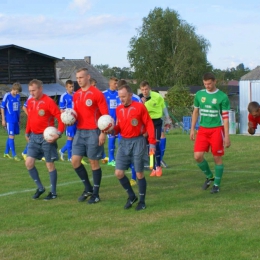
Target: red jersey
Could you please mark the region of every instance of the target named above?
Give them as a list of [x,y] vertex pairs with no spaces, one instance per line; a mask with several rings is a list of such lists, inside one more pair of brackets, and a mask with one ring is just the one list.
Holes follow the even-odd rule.
[[54,118],[56,118],[58,122],[58,131],[62,133],[63,133],[65,127],[61,120],[60,115],[61,114],[60,110],[54,100],[52,99],[48,96],[44,94],[43,95],[39,100],[37,100],[32,97],[33,98],[28,99],[27,103],[27,107],[28,117],[26,128],[26,134],[34,133],[35,134],[42,134],[47,127],[50,126],[54,126]]
[[90,86],[85,92],[81,89],[80,89],[74,93],[73,98],[73,103],[74,107],[73,108],[77,113],[77,128],[80,129],[90,130],[91,129],[96,129],[98,128],[97,123],[98,120],[101,115],[109,114],[107,105],[105,97],[102,92],[93,86]]
[[248,114],[248,121],[253,123],[253,128],[256,129],[257,129],[257,125],[260,124],[260,116],[256,117],[254,117],[250,114]]
[[116,134],[120,133],[122,137],[126,138],[130,138],[137,137],[144,134],[147,130],[148,134],[148,138],[149,144],[156,144],[153,121],[152,120],[145,106],[141,103],[134,101],[132,101],[131,105],[127,107],[123,106],[125,105],[120,105],[116,108],[117,124],[114,129],[115,129]]

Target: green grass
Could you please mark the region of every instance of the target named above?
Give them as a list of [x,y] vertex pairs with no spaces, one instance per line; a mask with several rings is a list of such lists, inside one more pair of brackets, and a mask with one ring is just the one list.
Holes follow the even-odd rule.
[[[171,166],[165,169],[162,178],[150,177],[146,171],[148,186],[146,203],[148,208],[141,212],[137,212],[133,209],[123,210],[127,195],[115,177],[113,167],[102,165],[103,174],[102,185],[100,191],[101,202],[95,205],[88,205],[84,203],[78,203],[77,199],[83,190],[83,186],[69,162],[56,162],[58,173],[58,199],[51,201],[31,200],[36,188],[28,174],[23,161],[17,162],[8,159],[0,158],[0,173],[1,177],[0,192],[0,260],[13,259],[90,259],[94,260],[105,259],[113,260],[122,259],[218,259],[260,259],[259,240],[260,212],[259,200],[260,180],[259,172],[260,162],[258,137],[231,135],[232,146],[226,152],[224,159],[225,171],[222,182],[220,194],[210,194],[210,189],[204,192],[201,187],[205,179],[193,159],[193,145],[188,135],[177,132],[167,134],[167,149],[164,160]],[[36,164],[45,187],[49,187],[49,177],[44,163],[40,161]],[[25,145],[25,140],[22,134],[15,139],[18,155],[22,152]],[[0,137],[0,145],[4,151],[6,136],[1,130]],[[206,156],[211,168],[214,166],[211,154]],[[59,142],[59,146],[64,145],[64,136]],[[87,169],[90,174],[90,168],[88,164]]]

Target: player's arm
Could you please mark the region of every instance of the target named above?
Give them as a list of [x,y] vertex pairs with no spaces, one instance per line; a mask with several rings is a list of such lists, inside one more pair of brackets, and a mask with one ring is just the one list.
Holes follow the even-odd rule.
[[2,124],[2,126],[6,127],[4,126],[6,126],[5,116],[5,112],[4,108],[1,108]]
[[190,140],[194,141],[195,139],[195,129],[196,123],[198,119],[199,115],[199,107],[194,107],[194,109],[192,115],[192,119],[190,133]]
[[228,118],[223,118],[224,126],[224,145],[226,148],[230,147],[231,144],[229,134],[229,118],[227,117]]
[[256,130],[254,127],[254,123],[250,121],[248,123],[248,133],[252,135],[256,134],[255,133],[255,129]]

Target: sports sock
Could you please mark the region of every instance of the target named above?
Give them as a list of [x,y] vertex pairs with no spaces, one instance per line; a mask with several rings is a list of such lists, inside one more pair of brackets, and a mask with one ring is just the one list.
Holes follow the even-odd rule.
[[57,171],[56,169],[51,172],[49,172],[51,187],[51,192],[56,195],[57,178]]
[[27,143],[24,150],[23,149],[23,154],[27,154],[28,147],[28,143]]
[[37,186],[39,190],[43,190],[44,188],[40,180],[38,172],[36,168],[36,167],[31,168],[33,169],[28,170],[29,173],[32,179],[33,179]]
[[198,166],[203,172],[205,174],[207,178],[212,178],[213,176],[213,175],[209,167],[208,162],[204,159],[202,162],[197,164]]
[[155,156],[156,162],[156,166],[160,166],[161,164],[161,155],[160,142],[156,142],[156,149]]
[[215,165],[215,176],[214,185],[219,186],[220,186],[221,181],[224,169],[223,163],[222,165]]
[[5,152],[5,154],[9,154],[10,147],[9,144],[9,137],[8,137],[6,142],[6,146],[4,154]]
[[61,148],[61,152],[64,153],[67,151],[67,143]]
[[10,138],[9,139],[9,144],[12,154],[13,157],[16,156],[15,147],[14,139]]
[[113,137],[109,136],[108,141],[108,150],[109,162],[113,161],[115,160],[114,156],[115,146],[115,137]]
[[161,157],[160,161],[164,160],[163,159],[166,147],[166,138],[161,138],[160,141]]
[[100,168],[96,170],[92,170],[93,178],[93,194],[97,195],[99,194],[99,190],[101,182],[102,176],[102,172],[101,168]]
[[128,194],[129,198],[134,198],[135,196],[135,194],[131,186],[128,178],[124,175],[124,177],[120,179],[119,180],[120,183],[125,190]]
[[72,144],[73,140],[67,140],[66,144],[68,153],[68,159],[71,159],[72,155]]
[[92,191],[93,188],[89,180],[87,172],[84,166],[82,164],[77,168],[75,170],[82,182],[85,187],[85,191]]
[[132,172],[131,179],[136,180],[136,172],[134,168],[134,166],[132,163],[130,164],[131,172]]
[[145,177],[141,179],[138,179],[139,193],[139,198],[140,202],[145,202],[145,198],[146,192],[147,183]]

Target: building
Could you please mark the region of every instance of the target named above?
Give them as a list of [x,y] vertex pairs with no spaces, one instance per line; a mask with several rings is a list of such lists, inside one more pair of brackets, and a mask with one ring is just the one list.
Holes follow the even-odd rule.
[[0,98],[2,98],[4,94],[10,90],[10,88],[14,82],[20,82],[22,86],[22,91],[21,96],[28,97],[29,95],[28,88],[28,84],[30,80],[35,79],[40,79],[43,83],[43,89],[44,93],[50,96],[54,96],[61,95],[65,90],[63,86],[56,81],[56,63],[59,59],[51,56],[28,49],[16,45],[10,44],[12,45],[6,45],[0,46]]
[[[240,93],[239,100],[240,120],[239,119],[240,125],[240,133],[243,134],[249,133],[247,132],[248,126],[248,113],[247,109],[248,105],[251,101],[255,101],[260,102],[260,66],[257,66],[255,69],[241,77],[239,84]],[[260,129],[257,129],[256,132],[258,134],[260,133]]]
[[57,80],[59,83],[65,85],[66,80],[72,80],[75,84],[76,91],[79,87],[76,80],[76,71],[80,68],[87,68],[91,77],[95,79],[97,82],[97,88],[101,90],[102,91],[106,90],[108,87],[108,79],[106,78],[101,74],[99,72],[95,67],[91,65],[91,56],[87,56],[83,58],[85,59],[67,59],[63,58],[57,62],[56,66]]

